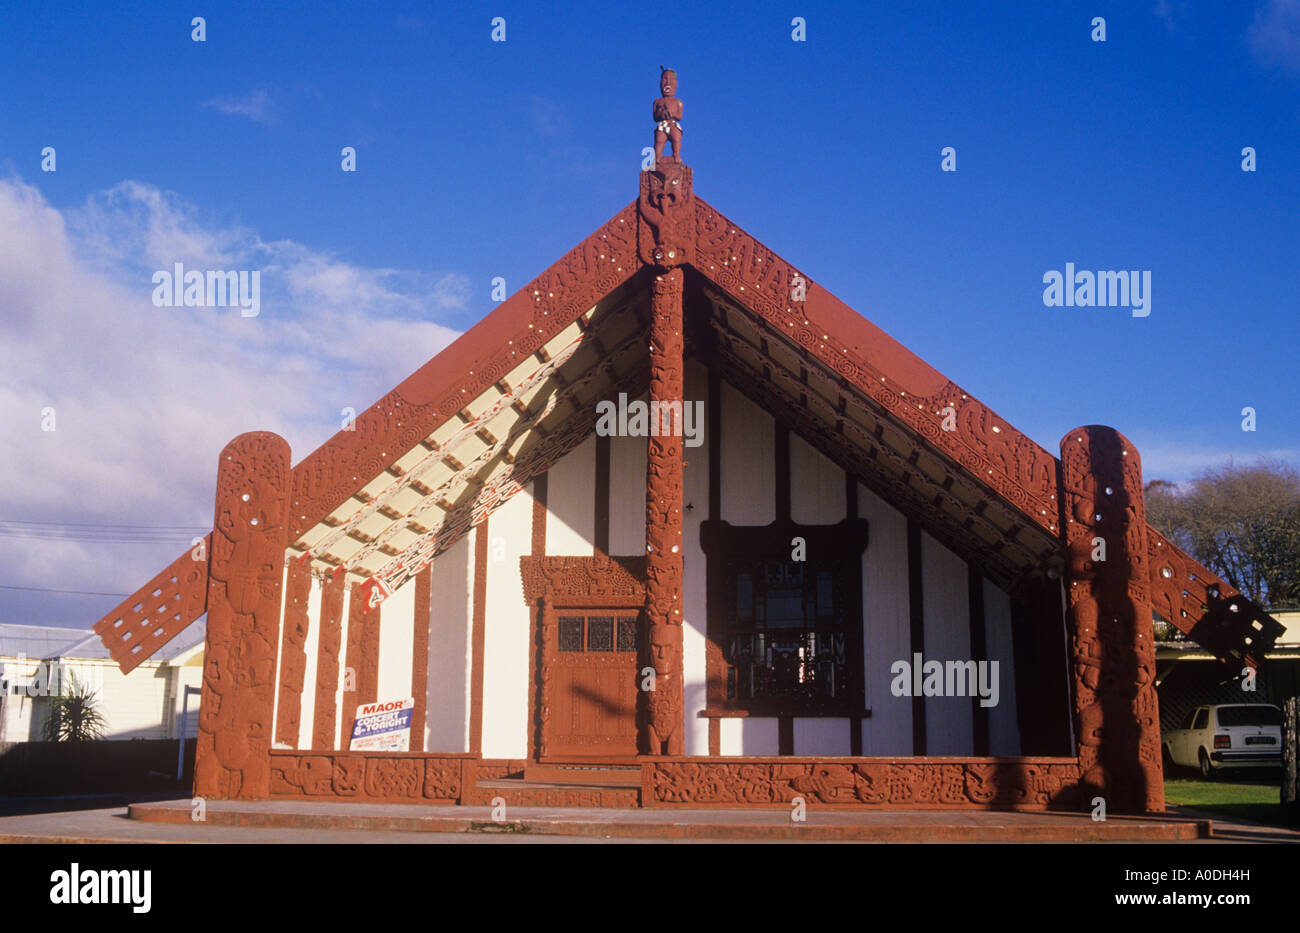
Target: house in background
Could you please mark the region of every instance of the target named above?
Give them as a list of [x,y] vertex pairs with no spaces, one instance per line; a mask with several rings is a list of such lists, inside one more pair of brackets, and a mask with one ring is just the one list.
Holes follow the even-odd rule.
[[1300,695],[1300,609],[1275,610],[1271,616],[1286,628],[1272,647],[1265,652],[1265,662],[1258,671],[1253,690],[1243,690],[1242,665],[1226,666],[1213,654],[1191,640],[1163,640],[1156,643],[1157,677],[1162,731],[1177,730],[1188,711],[1198,706],[1231,703],[1270,703],[1280,706],[1291,697]]
[[[0,667],[3,671],[4,688],[0,695],[0,743],[40,741],[49,703],[51,670],[57,667],[59,679],[72,675],[95,690],[99,709],[107,724],[104,739],[176,739],[185,686],[198,687],[202,677],[205,628],[202,622],[192,627],[132,672],[124,674],[93,631],[63,627],[14,624],[0,624]],[[185,734],[191,737],[197,733],[198,702],[190,699]]]

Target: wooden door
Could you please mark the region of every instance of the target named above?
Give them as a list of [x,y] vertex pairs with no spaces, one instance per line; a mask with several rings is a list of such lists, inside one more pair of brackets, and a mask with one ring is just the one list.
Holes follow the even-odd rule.
[[547,758],[633,756],[637,754],[637,703],[638,611],[586,609],[582,610],[556,610],[556,624],[551,630],[552,643],[545,646],[546,673],[551,709],[545,723],[544,752]]

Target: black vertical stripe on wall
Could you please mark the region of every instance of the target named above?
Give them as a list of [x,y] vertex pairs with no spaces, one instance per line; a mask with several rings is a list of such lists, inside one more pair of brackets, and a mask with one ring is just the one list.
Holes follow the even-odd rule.
[[[922,563],[921,530],[917,523],[909,519],[907,526],[907,542],[909,585],[909,609],[912,661],[917,654],[924,654],[923,570]],[[913,696],[912,702],[913,754],[919,756],[926,755],[927,743],[924,696]]]
[[721,453],[721,380],[716,368],[710,368],[708,380],[708,436],[707,440],[709,456],[708,520],[713,521],[720,521]]
[[774,447],[775,461],[776,521],[791,521],[791,480],[790,437],[788,427],[778,422],[775,426],[775,442]]
[[[968,597],[971,658],[980,664],[988,660],[986,619],[984,599],[983,576],[973,564],[968,564]],[[989,756],[990,738],[989,708],[982,705],[978,690],[972,690],[973,716],[973,753],[978,756]]]
[[778,755],[794,755],[794,719],[790,716],[783,716],[778,719]]

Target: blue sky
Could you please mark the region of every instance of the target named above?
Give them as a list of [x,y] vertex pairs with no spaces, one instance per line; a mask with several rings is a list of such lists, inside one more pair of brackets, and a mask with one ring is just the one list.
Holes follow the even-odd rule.
[[[10,441],[0,488],[0,522],[38,522],[25,537],[0,533],[0,584],[38,590],[0,589],[0,621],[90,625],[116,598],[40,592],[40,588],[129,593],[210,524],[215,455],[232,435],[256,428],[284,433],[298,460],[335,431],[342,406],[362,409],[491,309],[491,278],[503,275],[512,293],[633,198],[660,63],[679,71],[686,153],[699,194],[1050,450],[1077,424],[1110,423],[1138,444],[1148,478],[1184,479],[1229,457],[1277,456],[1300,464],[1297,297],[1300,293],[1300,0],[1149,2],[826,4],[407,4],[9,4],[0,21],[0,427]],[[263,268],[263,312],[257,317],[152,307],[150,273],[177,260],[197,268]],[[1065,267],[1152,271],[1151,316],[1139,320],[1120,308],[1045,308],[1042,275]],[[156,532],[75,536],[89,524],[177,526]],[[340,171],[341,147],[356,147],[358,172]],[[942,147],[956,148],[957,172],[940,172]],[[45,405],[58,411],[57,431],[38,431]],[[191,42],[192,15],[206,17],[206,42]],[[1243,146],[1257,150],[1258,172],[1241,172]],[[492,16],[506,18],[506,42],[490,41]],[[1257,409],[1258,431],[1241,431],[1242,407]],[[40,171],[44,146],[56,147],[57,172]],[[791,41],[791,17],[806,19],[807,42]],[[1106,18],[1106,42],[1090,40],[1094,16]]]

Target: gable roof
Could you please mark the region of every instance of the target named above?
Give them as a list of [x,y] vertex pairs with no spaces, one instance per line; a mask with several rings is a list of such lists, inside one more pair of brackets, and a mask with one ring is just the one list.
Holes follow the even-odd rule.
[[[634,396],[645,388],[649,268],[638,251],[639,204],[634,201],[293,468],[289,549],[318,573],[349,573],[381,599],[588,436],[595,426],[595,401],[622,390]],[[1028,575],[1058,572],[1064,567],[1057,459],[697,196],[689,201],[695,237],[686,267],[695,347],[782,421],[1005,587]],[[1161,615],[1223,657],[1255,660],[1276,623],[1153,529],[1148,528],[1153,606]],[[115,660],[128,671],[202,616],[207,604],[206,545],[198,555],[188,551],[94,626]],[[795,300],[791,283],[800,283],[804,292]]]

